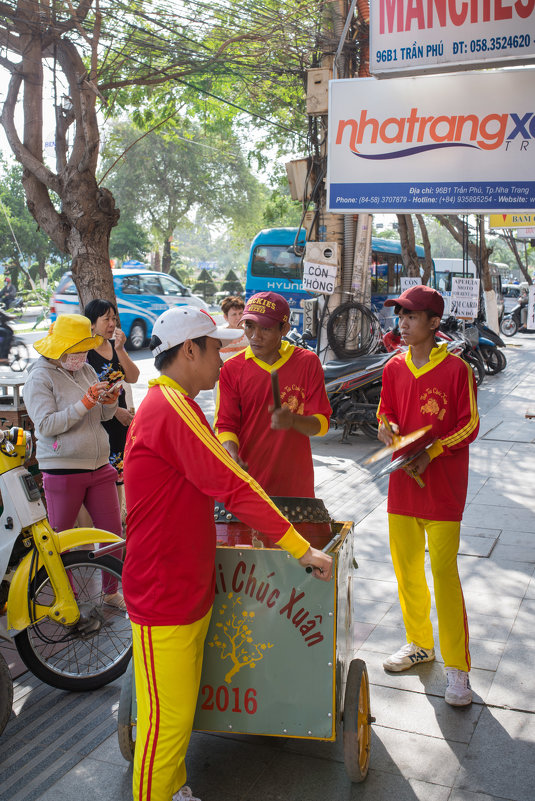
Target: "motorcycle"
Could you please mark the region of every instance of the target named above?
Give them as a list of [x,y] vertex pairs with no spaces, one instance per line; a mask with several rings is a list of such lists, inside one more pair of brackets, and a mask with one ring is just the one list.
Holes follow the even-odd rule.
[[29,352],[27,347],[23,340],[15,335],[10,323],[17,318],[0,310],[0,331],[9,342],[4,345],[4,350],[7,354],[8,364],[12,371],[17,372],[22,372],[27,366],[29,362]]
[[[368,436],[373,439],[377,438],[378,424],[376,416],[382,385],[382,374],[385,365],[397,352],[373,353],[346,360],[332,360],[323,365],[326,391],[332,409],[331,422],[334,428],[343,428],[342,442],[347,442],[350,434],[355,434],[359,428]],[[294,328],[285,338],[293,344],[310,349],[308,342],[312,337],[307,331],[300,335]]]
[[526,306],[527,301],[517,303],[509,313],[504,315],[500,324],[500,330],[506,337],[513,337],[522,326],[521,315],[522,317],[522,309]]
[[93,551],[93,542],[111,543],[116,549],[125,543],[117,535],[92,528],[80,528],[57,532],[50,527],[38,484],[24,465],[32,452],[31,432],[15,427],[8,430],[0,430],[0,489],[3,505],[0,521],[0,610],[7,609],[7,628],[0,617],[0,625],[13,638],[22,661],[38,678],[54,687],[67,690],[86,691],[101,687],[123,674],[131,657],[131,627],[126,613],[105,603],[103,581],[113,579],[120,589],[122,563],[118,558]]
[[499,335],[479,320],[476,320],[474,324],[479,333],[478,348],[484,361],[486,373],[493,375],[505,369],[507,362],[505,355],[499,348],[505,348],[505,343]]
[[475,377],[477,386],[481,385],[486,374],[485,363],[479,348],[479,330],[474,326],[468,326],[462,331],[459,326],[459,322],[455,317],[451,316],[441,321],[440,326],[437,332],[437,336],[451,342],[456,341],[460,347],[459,355],[472,367]]

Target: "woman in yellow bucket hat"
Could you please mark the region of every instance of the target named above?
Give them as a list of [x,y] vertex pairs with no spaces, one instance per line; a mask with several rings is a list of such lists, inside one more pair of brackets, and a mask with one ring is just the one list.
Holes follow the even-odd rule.
[[[23,390],[24,401],[35,428],[37,443],[36,455],[41,469],[49,519],[53,528],[59,531],[73,527],[82,504],[86,507],[96,527],[121,535],[121,518],[116,488],[117,472],[109,463],[109,443],[107,433],[100,423],[114,416],[120,387],[111,391],[108,382],[98,380],[96,373],[86,360],[88,351],[101,345],[103,341],[102,337],[92,335],[90,321],[82,315],[67,314],[59,316],[44,338],[35,342],[34,347],[41,357],[28,369],[29,375]],[[116,579],[105,577],[104,602],[116,607],[125,608],[124,600],[118,591]]]

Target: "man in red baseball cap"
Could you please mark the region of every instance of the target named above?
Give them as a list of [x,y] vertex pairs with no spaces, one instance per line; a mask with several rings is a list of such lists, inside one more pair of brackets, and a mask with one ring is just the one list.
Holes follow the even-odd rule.
[[[448,353],[446,343],[436,345],[435,336],[445,306],[441,294],[426,286],[414,286],[384,304],[395,306],[402,338],[409,347],[408,352],[394,356],[385,366],[378,415],[380,422],[378,438],[389,446],[393,440],[393,432],[404,435],[430,424],[429,439],[420,446],[419,452],[407,466],[408,472],[400,469],[391,473],[388,494],[390,549],[395,570],[406,633],[407,643],[383,662],[387,671],[399,672],[435,659],[433,632],[430,616],[430,595],[424,570],[426,533],[433,577],[441,651],[445,666],[447,683],[445,701],[454,706],[468,705],[472,699],[469,677],[470,661],[467,618],[457,565],[461,521],[467,493],[468,469],[468,447],[477,435],[479,427],[475,380],[470,366],[458,357]],[[400,449],[395,454],[396,458],[408,452]]]
[[[328,431],[331,410],[326,393],[322,366],[315,353],[295,346],[281,339],[290,329],[290,307],[282,296],[273,292],[259,292],[248,300],[241,320],[249,345],[245,350],[227,360],[221,370],[215,420],[216,432],[221,442],[235,460],[247,469],[270,496],[314,497],[314,477],[310,441],[310,436],[321,436]],[[273,409],[270,373],[277,369],[281,399],[281,409]]]

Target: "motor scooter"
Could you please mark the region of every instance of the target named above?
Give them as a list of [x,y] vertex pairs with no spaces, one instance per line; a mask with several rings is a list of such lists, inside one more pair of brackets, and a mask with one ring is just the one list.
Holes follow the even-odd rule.
[[[29,360],[29,353],[26,345],[21,338],[15,336],[14,332],[11,326],[12,321],[16,319],[13,315],[8,314],[4,311],[0,310],[0,333],[3,343],[3,352],[7,354],[8,364],[12,371],[17,372],[21,372],[27,367]],[[3,341],[6,338],[7,342]]]
[[[347,442],[350,435],[355,433],[360,429],[369,437],[373,439],[377,438],[378,424],[376,415],[381,391],[384,366],[398,351],[384,353],[372,353],[345,360],[332,360],[323,365],[325,384],[328,398],[332,409],[331,424],[334,428],[343,428],[342,442]],[[294,328],[285,338],[294,344],[309,349],[309,337],[305,331],[301,336]]]
[[2,613],[0,622],[14,639],[17,650],[27,668],[43,681],[59,689],[84,691],[98,688],[117,678],[125,671],[131,656],[131,628],[126,612],[105,603],[105,582],[112,581],[121,590],[122,561],[112,556],[93,554],[93,543],[111,543],[117,547],[125,542],[117,535],[92,528],[80,528],[57,532],[51,528],[36,480],[24,466],[32,451],[31,432],[16,427],[0,431],[0,489],[3,506],[0,521],[0,610],[7,609],[7,627]]
[[[522,311],[526,306],[528,302],[527,299],[518,302],[509,313],[504,315],[500,324],[500,330],[505,336],[510,337],[515,335],[519,330],[523,329],[522,316]],[[527,333],[535,333],[535,332],[528,328]]]

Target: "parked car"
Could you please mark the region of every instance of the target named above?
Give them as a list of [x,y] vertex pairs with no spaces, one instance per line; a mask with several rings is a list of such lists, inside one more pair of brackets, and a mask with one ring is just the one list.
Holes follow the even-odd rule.
[[[190,305],[206,310],[210,309],[201,297],[192,294],[190,290],[173,277],[166,274],[145,269],[112,269],[113,280],[121,326],[127,337],[127,347],[136,350],[142,348],[151,336],[154,323],[160,314],[168,308],[177,305]],[[77,291],[71,273],[67,272],[61,279],[53,296],[50,307],[50,316],[53,321],[61,313],[81,313]]]

